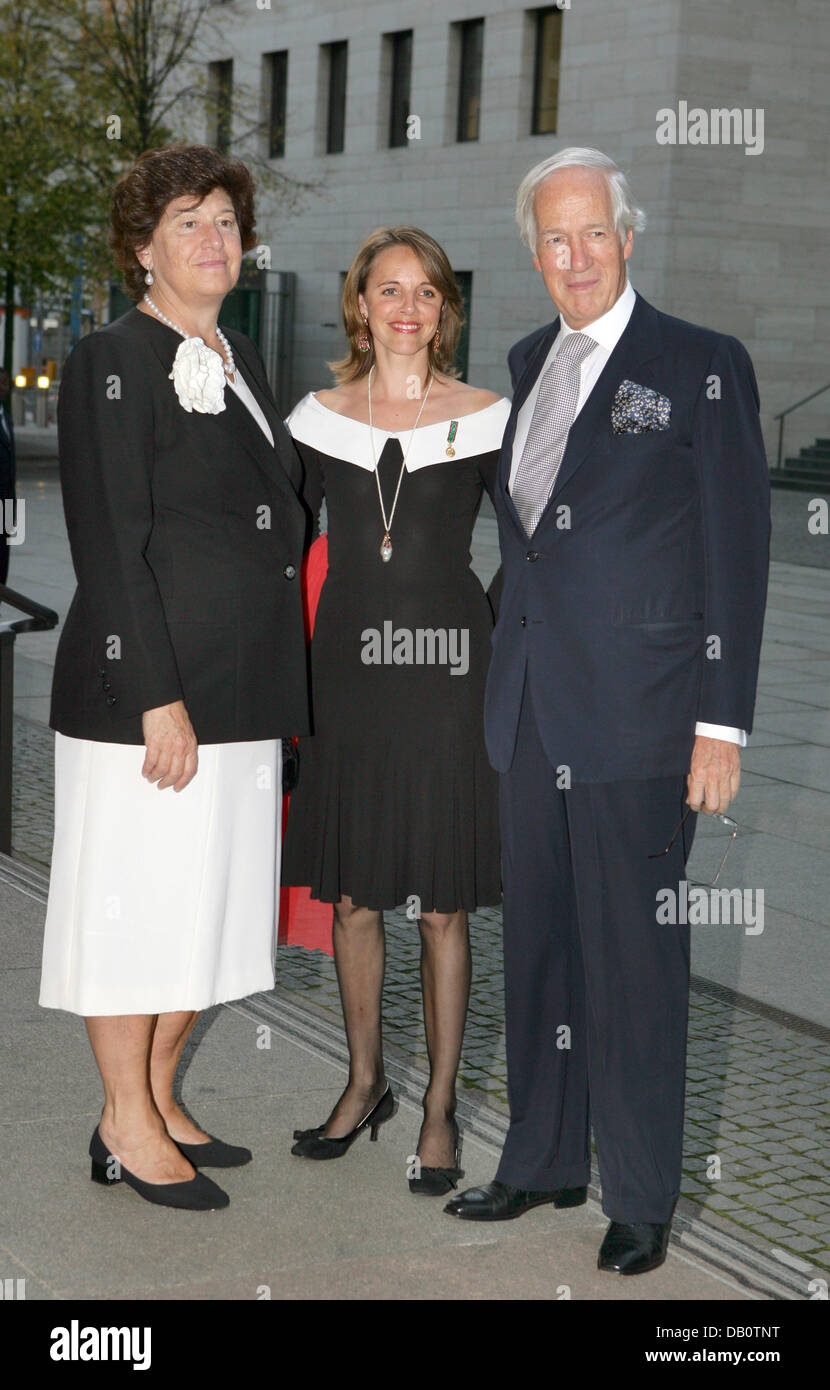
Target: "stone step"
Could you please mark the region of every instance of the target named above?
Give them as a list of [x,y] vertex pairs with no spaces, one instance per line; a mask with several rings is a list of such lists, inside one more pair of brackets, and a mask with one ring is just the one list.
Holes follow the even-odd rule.
[[830,461],[826,462],[808,459],[793,457],[785,459],[784,466],[788,471],[794,470],[805,474],[826,477],[830,477]]
[[771,469],[770,474],[770,484],[774,488],[807,492],[814,494],[830,494],[830,474],[822,474],[818,475],[796,470],[780,470]]

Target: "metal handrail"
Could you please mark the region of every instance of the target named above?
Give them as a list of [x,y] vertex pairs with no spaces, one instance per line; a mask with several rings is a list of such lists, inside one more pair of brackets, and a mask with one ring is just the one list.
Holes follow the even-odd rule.
[[26,618],[0,623],[0,632],[19,632],[39,630],[50,630],[60,622],[59,616],[55,611],[25,596],[3,584],[0,584],[0,603],[5,603],[29,616]]
[[773,417],[774,419],[779,421],[779,428],[778,451],[776,468],[780,471],[782,464],[784,421],[785,417],[824,392],[830,389],[830,382]]
[[59,616],[56,612],[0,583],[0,601],[24,613],[25,617],[0,623],[0,852],[11,855],[12,824],[13,720],[13,656],[14,642],[18,633],[51,629],[59,624]]

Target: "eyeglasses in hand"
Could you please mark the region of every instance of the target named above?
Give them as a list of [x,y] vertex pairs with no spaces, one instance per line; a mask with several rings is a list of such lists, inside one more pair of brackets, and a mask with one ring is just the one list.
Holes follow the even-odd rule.
[[[730,833],[719,867],[712,880],[705,882],[689,879],[689,885],[711,888],[715,886],[722,871],[732,844],[738,832],[738,827],[735,821],[721,813],[711,813],[710,819],[720,821]],[[692,809],[688,807],[674,832],[666,848],[662,851],[648,855],[649,860],[662,857],[668,854],[675,842]]]

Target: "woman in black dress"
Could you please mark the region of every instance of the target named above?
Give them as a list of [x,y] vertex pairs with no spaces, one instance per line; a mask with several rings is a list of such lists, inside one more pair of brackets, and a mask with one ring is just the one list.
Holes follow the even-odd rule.
[[458,381],[452,364],[463,315],[460,295],[444,250],[417,228],[376,230],[364,243],[346,279],[342,309],[351,352],[333,367],[338,387],[304,397],[287,421],[306,468],[305,497],[316,520],[325,496],[328,520],[329,566],[318,607],[311,651],[314,737],[300,741],[300,782],[292,797],[284,850],[283,882],[310,886],[312,897],[334,904],[333,946],[350,1054],[349,1082],[324,1126],[296,1132],[293,1153],[312,1159],[340,1156],[364,1126],[376,1131],[393,1109],[382,1057],[381,1002],[385,949],[382,912],[403,903],[420,925],[424,1015],[430,1071],[411,1190],[440,1194],[459,1177],[455,1093],[471,974],[467,911],[501,901],[496,776],[488,764],[483,739],[483,700],[493,618],[486,594],[470,567],[470,539],[484,488],[492,492],[509,401]]

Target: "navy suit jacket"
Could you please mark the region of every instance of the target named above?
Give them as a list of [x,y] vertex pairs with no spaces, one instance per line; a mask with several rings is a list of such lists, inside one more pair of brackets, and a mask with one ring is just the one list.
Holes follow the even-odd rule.
[[[507,489],[517,416],[559,329],[559,318],[520,341],[508,354],[515,398],[503,439],[496,501],[504,579],[485,699],[485,734],[490,761],[501,772],[511,767],[525,682],[548,760],[574,782],[614,781],[687,773],[697,720],[751,730],[766,596],[769,544],[769,476],[758,416],[758,390],[751,361],[740,341],[660,313],[638,295],[630,320],[574,423],[551,497],[529,542]],[[615,393],[625,379],[655,390],[672,402],[669,429],[615,435],[610,417]]]

